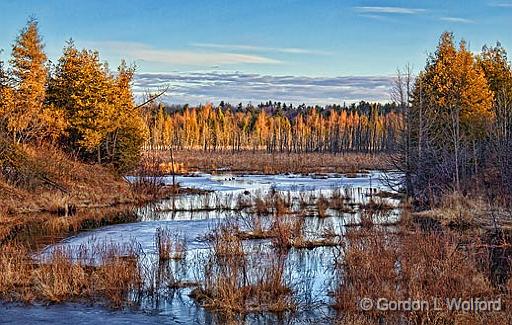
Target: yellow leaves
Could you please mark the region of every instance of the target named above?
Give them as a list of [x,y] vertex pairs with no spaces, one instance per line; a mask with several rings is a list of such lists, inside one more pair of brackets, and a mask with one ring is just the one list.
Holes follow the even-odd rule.
[[66,134],[66,130],[68,126],[68,122],[65,116],[65,112],[63,110],[56,107],[52,105],[49,105],[44,107],[42,111],[38,117],[40,121],[41,128],[38,132],[40,138],[48,140],[52,142],[56,141],[62,136]]
[[[1,83],[0,86],[0,117],[3,119],[7,118],[11,113],[14,107],[14,89],[7,84]],[[0,72],[1,74],[1,69]]]
[[11,101],[2,105],[10,107],[6,116],[8,130],[13,133],[15,140],[24,131],[30,128],[36,130],[39,126],[33,124],[38,120],[37,116],[41,113],[45,96],[45,91],[47,72],[45,65],[46,60],[46,56],[43,50],[43,44],[38,32],[37,22],[34,20],[30,20],[25,28],[22,29],[12,48],[12,55],[10,60],[10,64],[12,68],[12,74],[13,86],[12,91],[5,95]]
[[320,109],[312,107],[298,111],[282,111],[269,109],[264,107],[256,109],[252,108],[233,110],[233,107],[224,108],[221,115],[219,107],[213,108],[209,105],[195,108],[187,107],[180,110],[170,112],[154,107],[147,122],[150,128],[151,137],[149,144],[158,147],[172,145],[186,148],[225,149],[240,150],[246,148],[276,150],[339,150],[344,147],[352,149],[356,149],[352,144],[357,144],[357,149],[370,148],[362,142],[372,142],[372,148],[378,151],[385,141],[385,136],[391,136],[385,132],[393,133],[390,128],[397,131],[400,117],[395,114],[381,112],[380,106],[372,104],[370,113],[361,108],[348,110],[339,108]]
[[416,80],[416,98],[420,98],[420,91],[423,102],[422,106],[430,108],[431,112],[429,116],[433,119],[433,127],[439,130],[439,134],[443,134],[443,129],[447,128],[446,117],[452,115],[455,110],[459,116],[462,130],[468,137],[473,138],[482,136],[488,123],[492,121],[493,115],[491,110],[493,99],[493,95],[482,70],[476,61],[472,53],[467,50],[463,41],[457,50],[454,44],[453,35],[445,32],[441,37],[439,45],[435,55],[431,57],[424,72]]
[[490,47],[484,46],[482,52],[477,58],[477,63],[488,81],[489,85],[493,92],[498,93],[512,95],[512,70],[507,58],[507,54],[504,48],[499,43],[494,47]]
[[147,128],[140,112],[134,108],[131,86],[135,67],[128,67],[123,61],[115,76],[110,72],[107,65],[101,62],[98,53],[84,49],[80,51],[75,48],[71,40],[64,49],[63,53],[48,84],[48,102],[59,108],[64,112],[68,134],[68,144],[71,149],[81,152],[85,158],[95,159],[99,162],[112,163],[116,166],[123,169],[133,165],[137,161],[142,144],[147,136]]
[[118,99],[115,95],[118,86],[112,76],[106,72],[105,66],[99,60],[98,53],[85,50],[77,51],[71,41],[64,50],[64,54],[60,59],[53,77],[49,84],[49,101],[55,105],[61,107],[65,112],[73,133],[78,145],[91,152],[97,148],[108,133],[115,129],[116,116],[115,111]]

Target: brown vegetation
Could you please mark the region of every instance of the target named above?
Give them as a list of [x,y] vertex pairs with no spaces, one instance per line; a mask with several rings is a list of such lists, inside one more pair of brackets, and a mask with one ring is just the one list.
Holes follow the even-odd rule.
[[[456,323],[462,321],[473,324],[487,322],[498,324],[510,322],[510,313],[506,313],[511,297],[510,288],[504,292],[492,285],[488,246],[477,239],[453,232],[437,233],[426,233],[419,231],[390,232],[376,228],[366,228],[348,230],[342,258],[338,262],[339,286],[334,293],[335,306],[342,314],[359,315],[369,321],[381,320],[392,323],[401,320],[413,323]],[[427,301],[432,305],[434,299],[439,299],[439,310],[428,309],[416,311],[400,311],[396,312],[384,311],[374,308],[368,311],[362,311],[357,303],[364,298],[369,298],[375,303],[380,297],[392,301],[404,301],[408,299]],[[449,311],[445,298],[460,298],[468,300],[475,297],[491,300],[502,299],[502,312],[473,312],[469,314],[459,311]]]
[[0,186],[9,190],[0,192],[0,206],[9,214],[36,212],[57,212],[66,206],[74,206],[75,208],[109,206],[127,203],[135,203],[139,199],[132,191],[129,184],[107,168],[102,166],[85,164],[52,147],[41,148],[41,147],[24,146],[10,149],[16,150],[16,154],[19,158],[23,157],[23,161],[9,161],[4,163],[2,176],[0,176]]
[[186,252],[185,240],[179,238],[178,234],[173,233],[169,229],[158,227],[155,234],[155,243],[158,254],[160,260],[179,259],[184,259]]
[[[138,262],[138,254],[134,247],[126,246],[107,245],[95,247],[82,246],[76,250],[56,249],[40,263],[36,263],[30,256],[30,251],[24,246],[13,244],[3,245],[0,254],[0,299],[8,301],[20,301],[31,302],[36,301],[57,303],[71,300],[95,302],[105,300],[111,307],[119,307],[129,304],[131,300],[129,294],[142,294],[142,280]],[[93,259],[99,260],[99,264],[92,264]],[[93,257],[87,257],[93,253]]]
[[492,229],[497,229],[512,230],[512,212],[502,204],[496,202],[491,202],[483,197],[475,195],[470,196],[466,196],[456,193],[451,193],[444,196],[440,203],[432,209],[414,213],[413,215],[418,218],[431,218],[438,221],[443,225],[452,228]]
[[[352,173],[365,170],[378,169],[386,170],[391,167],[384,153],[374,155],[370,154],[358,153],[333,154],[325,153],[269,153],[262,151],[225,152],[193,150],[175,150],[174,159],[180,167],[179,171],[193,172],[198,171],[215,173],[221,171],[229,171],[235,173],[263,173],[267,174],[290,173]],[[155,155],[161,158],[162,163],[169,163],[170,155],[165,151],[147,151],[145,155]]]
[[222,226],[217,229],[212,247],[212,251],[204,262],[201,272],[203,278],[198,287],[190,295],[208,309],[219,311],[230,319],[247,313],[262,312],[273,312],[277,313],[294,310],[295,306],[292,296],[292,292],[286,281],[284,273],[284,260],[277,258],[271,254],[260,252],[250,251],[244,247],[240,239],[227,226]]
[[465,41],[456,44],[453,34],[446,32],[441,35],[436,51],[429,56],[426,66],[415,78],[409,66],[404,73],[398,73],[393,93],[394,97],[404,113],[404,122],[401,139],[396,154],[391,155],[395,166],[404,173],[403,186],[407,193],[416,200],[416,205],[426,208],[437,205],[447,193],[454,192],[488,197],[491,202],[501,197],[509,202],[512,191],[512,179],[508,162],[512,156],[512,116],[511,112],[512,94],[512,68],[508,60],[506,51],[499,43],[494,47],[484,46],[479,54],[469,51]]
[[30,144],[14,145],[0,138],[0,243],[11,240],[27,232],[34,236],[63,235],[85,229],[115,223],[132,221],[136,219],[131,212],[134,207],[149,201],[182,193],[187,190],[176,186],[165,186],[158,182],[158,177],[130,183],[108,167],[97,164],[87,164],[53,146],[43,145],[36,147]]

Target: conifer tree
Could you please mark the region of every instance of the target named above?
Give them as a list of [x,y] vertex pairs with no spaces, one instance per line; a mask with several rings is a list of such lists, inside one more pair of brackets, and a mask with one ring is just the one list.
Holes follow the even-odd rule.
[[47,60],[46,54],[44,52],[44,46],[38,30],[38,22],[34,19],[30,19],[25,27],[21,30],[12,47],[12,56],[9,62],[12,68],[11,75],[13,79],[14,93],[14,103],[7,115],[7,128],[12,135],[15,142],[33,137],[31,129],[38,127],[34,124],[40,119],[38,115],[42,113],[45,96],[45,91],[47,75],[48,71],[45,65]]
[[115,85],[113,94],[115,106],[114,110],[113,131],[106,137],[105,144],[106,151],[109,155],[111,161],[118,171],[122,173],[127,172],[135,168],[140,159],[142,147],[148,136],[148,131],[141,112],[134,107],[133,95],[131,86],[135,70],[135,66],[128,67],[124,61],[119,65],[117,76],[114,81]]
[[11,85],[10,79],[4,67],[3,61],[0,61],[0,132],[5,132],[7,126],[8,118],[14,106],[14,94],[13,89]]
[[98,162],[102,162],[101,144],[109,132],[114,131],[116,126],[115,109],[115,99],[113,93],[115,89],[115,85],[106,65],[100,62],[98,53],[87,50],[78,51],[71,40],[65,48],[62,56],[49,83],[49,103],[63,109],[69,124],[68,131],[68,145],[90,159],[94,154]]

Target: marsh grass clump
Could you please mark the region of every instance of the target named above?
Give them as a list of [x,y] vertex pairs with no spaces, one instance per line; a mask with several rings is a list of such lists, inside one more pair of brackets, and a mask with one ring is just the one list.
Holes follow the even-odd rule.
[[275,235],[272,239],[273,246],[277,248],[286,250],[291,248],[295,245],[304,240],[304,225],[305,219],[302,217],[294,217],[290,218],[280,217],[275,217],[272,226],[272,230]]
[[291,194],[290,192],[284,193],[272,189],[263,196],[261,192],[257,193],[253,200],[252,199],[253,212],[260,215],[267,215],[274,214],[280,216],[290,213],[293,204]]
[[317,210],[318,214],[318,217],[323,218],[325,218],[327,215],[327,210],[329,207],[329,200],[322,194],[321,193],[316,203]]
[[282,193],[276,192],[272,194],[273,204],[273,208],[274,214],[278,216],[282,216],[289,213],[290,212],[291,204],[290,193],[288,193],[288,197]]
[[358,214],[349,219],[350,220],[343,225],[346,227],[359,227],[368,229],[371,228],[376,225],[381,224],[376,222],[378,212],[371,210],[361,210]]
[[299,195],[298,199],[299,203],[299,209],[302,211],[306,210],[308,207],[316,205],[315,204],[316,197],[313,193],[305,192],[300,192]]
[[372,197],[367,201],[369,202],[360,204],[360,210],[379,211],[387,211],[391,210],[395,207],[389,203],[384,200],[386,199],[379,198],[378,200]]
[[143,292],[143,277],[136,248],[130,245],[122,246],[113,244],[92,246],[81,246],[75,249],[67,248],[57,248],[39,261],[34,260],[26,247],[14,244],[3,245],[0,254],[0,298],[7,301],[42,302],[61,303],[67,301],[77,301],[104,302],[115,309],[132,304],[135,297],[141,296]]
[[332,194],[329,199],[329,208],[343,213],[351,213],[355,212],[353,210],[348,203],[349,203],[351,199],[350,196],[345,196],[348,194],[346,193],[344,194],[342,189],[341,188],[337,188],[332,191]]
[[185,240],[179,237],[179,234],[173,234],[169,229],[165,228],[157,227],[155,234],[155,244],[158,255],[160,260],[179,259],[185,258],[186,251],[186,247]]
[[[461,230],[473,228],[495,229],[498,224],[508,229],[512,229],[512,222],[510,216],[510,209],[504,204],[492,203],[480,194],[476,194],[470,196],[455,192],[456,193],[446,193],[440,200],[439,204],[433,207],[429,210],[413,213],[415,217],[427,219],[432,218],[448,228]],[[496,198],[502,200],[507,198]]]
[[192,298],[199,302],[205,308],[218,311],[225,315],[229,320],[245,314],[267,312],[281,313],[295,309],[291,290],[285,280],[283,259],[276,259],[270,253],[266,254],[260,251],[251,251],[242,245],[241,239],[234,235],[229,235],[232,229],[221,225],[216,231],[215,239],[212,244],[212,251],[205,259],[201,273],[202,280],[198,288],[194,289],[191,294]]
[[267,196],[262,196],[261,193],[257,193],[253,200],[254,212],[259,215],[267,215],[271,213],[272,213],[272,205],[270,201]]
[[[501,296],[500,292],[493,288],[487,276],[487,254],[476,241],[469,241],[454,233],[424,233],[419,231],[395,233],[376,228],[348,229],[343,248],[343,258],[337,265],[340,286],[334,291],[334,307],[342,314],[361,314],[357,302],[363,298],[369,298],[375,301],[381,297],[393,301],[404,301],[409,298],[420,300],[430,301],[434,298],[460,298],[468,300],[473,297],[487,298]],[[385,311],[373,310],[364,312],[364,316],[391,322],[401,319],[413,323],[425,323],[434,318],[443,323],[451,323],[463,316],[461,311],[450,311],[445,304],[437,311],[429,310],[406,313],[390,313]],[[489,319],[505,316],[501,313],[489,313]],[[474,314],[467,319],[474,319],[482,315]]]
[[312,249],[317,247],[334,246],[340,245],[336,235],[330,234],[334,236],[327,237],[321,236],[313,236],[306,232],[305,221],[305,217],[301,216],[289,216],[287,217],[275,217],[272,224],[271,231],[274,233],[271,239],[273,247],[281,251],[286,251],[292,248],[299,249]]
[[51,302],[62,302],[70,299],[73,297],[90,298],[92,292],[86,267],[80,263],[73,263],[73,258],[70,252],[63,249],[56,249],[44,263],[34,270],[32,274],[35,290],[42,299]]
[[237,219],[236,226],[234,226],[232,230],[236,232],[238,237],[243,240],[248,239],[264,239],[271,238],[275,236],[275,234],[271,228],[266,224],[269,222],[264,222],[264,217],[258,214],[250,214],[241,216]]
[[27,247],[17,244],[7,244],[0,247],[0,299],[7,301],[19,301],[30,302],[35,298],[34,293],[30,290],[32,285],[31,272],[32,274],[33,266]]

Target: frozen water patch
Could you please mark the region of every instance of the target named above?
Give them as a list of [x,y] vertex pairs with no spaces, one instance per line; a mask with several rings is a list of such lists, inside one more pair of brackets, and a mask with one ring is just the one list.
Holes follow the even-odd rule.
[[[156,229],[160,227],[182,235],[186,239],[187,250],[186,259],[182,262],[188,266],[179,280],[193,281],[197,279],[197,270],[201,265],[202,258],[209,250],[208,244],[202,239],[224,218],[231,216],[239,216],[242,212],[228,210],[235,205],[239,196],[253,197],[275,191],[286,193],[294,199],[305,193],[329,197],[336,188],[347,188],[354,203],[366,203],[370,195],[382,190],[389,190],[384,180],[389,174],[377,172],[347,176],[333,174],[321,177],[298,175],[246,175],[240,176],[199,174],[192,176],[177,176],[176,180],[181,186],[211,191],[211,193],[185,195],[148,205],[137,211],[140,221],[133,223],[112,225],[81,233],[42,250],[41,257],[47,256],[55,249],[61,247],[72,249],[93,243],[108,243],[125,244],[136,242],[145,256],[152,260],[158,259],[154,241]],[[161,300],[157,306],[142,306],[151,311],[152,315],[137,312],[129,313],[122,312],[110,313],[98,307],[88,307],[83,310],[84,320],[88,317],[97,323],[106,321],[128,319],[132,322],[146,324],[164,322],[180,324],[208,323],[211,319],[209,313],[195,304],[188,296],[190,289],[179,289],[170,300]],[[286,259],[286,268],[292,282],[306,283],[305,289],[297,293],[305,296],[310,295],[312,300],[319,296],[323,303],[327,303],[326,288],[332,285],[332,263],[335,252],[332,248],[320,247],[312,250],[291,250]],[[45,314],[46,307],[32,307],[18,311],[37,318],[50,319],[59,313],[58,319],[64,315],[69,315],[71,319],[80,319],[80,314],[72,304],[58,307],[51,306]],[[342,233],[344,229],[342,218],[330,217],[322,219],[308,219],[307,224],[311,230],[318,231],[331,222],[337,233]],[[267,241],[246,241],[247,245],[258,250],[265,250],[269,246]],[[168,176],[158,180],[172,185],[172,177]],[[28,318],[13,318],[25,323]],[[8,311],[10,317],[15,313]],[[226,208],[220,212],[219,207]],[[0,315],[4,311],[0,308]]]

